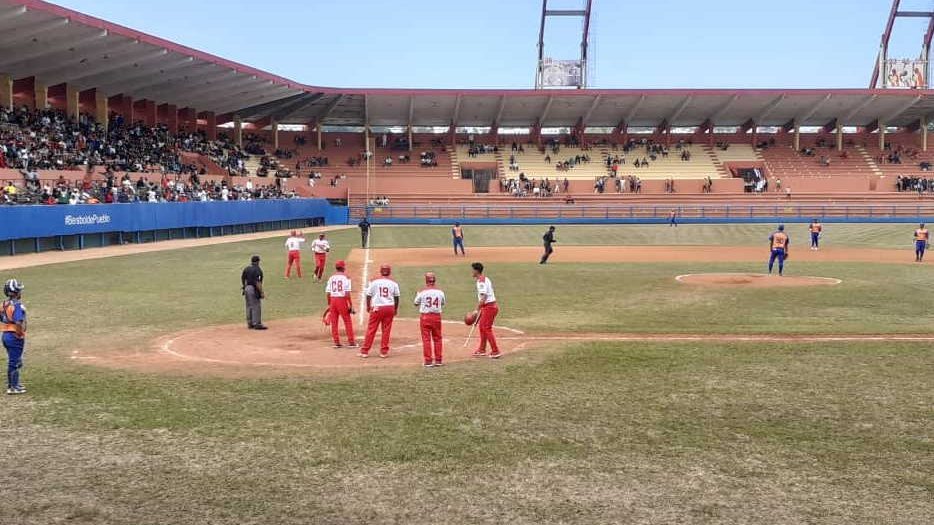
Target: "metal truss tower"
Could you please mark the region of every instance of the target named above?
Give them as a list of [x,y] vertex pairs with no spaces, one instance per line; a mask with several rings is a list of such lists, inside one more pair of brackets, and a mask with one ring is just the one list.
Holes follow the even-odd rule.
[[[538,59],[535,82],[535,89],[554,88],[574,88],[581,89],[587,87],[588,69],[588,47],[592,0],[583,0],[583,8],[578,10],[570,9],[548,9],[548,0],[543,0],[538,46]],[[582,17],[582,35],[579,60],[556,60],[545,57],[544,42],[546,20],[550,17]]]
[[[903,11],[899,9],[901,0],[893,0],[893,4],[883,33],[879,52],[870,81],[869,88],[908,88],[925,89],[929,84],[929,54],[934,33],[934,8],[927,11]],[[888,55],[888,48],[896,18],[928,18],[928,25],[922,43],[921,53],[918,59],[891,60]],[[908,83],[901,80],[908,79]]]

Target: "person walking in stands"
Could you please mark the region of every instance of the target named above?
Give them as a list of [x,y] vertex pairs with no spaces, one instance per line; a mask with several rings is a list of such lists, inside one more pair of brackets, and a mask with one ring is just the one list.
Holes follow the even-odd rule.
[[366,309],[369,314],[367,328],[364,343],[358,356],[362,358],[367,358],[374,342],[377,330],[381,330],[381,341],[379,357],[387,359],[390,349],[390,342],[393,319],[398,313],[400,290],[399,286],[391,277],[391,268],[387,263],[380,266],[380,276],[369,283],[366,292]]
[[472,264],[473,276],[476,281],[478,300],[475,322],[479,324],[480,338],[478,349],[471,356],[476,357],[485,357],[488,342],[491,350],[490,358],[497,359],[501,357],[493,328],[494,323],[499,311],[492,281],[484,275],[484,264],[476,262]]
[[453,242],[454,254],[456,257],[458,253],[458,246],[460,249],[461,256],[465,256],[464,245],[464,234],[462,226],[457,221],[451,229]]
[[330,243],[326,239],[326,233],[320,233],[318,239],[313,241],[311,246],[315,259],[315,268],[314,273],[316,282],[320,282],[323,278],[326,262],[327,255],[330,250]]
[[918,229],[915,230],[914,234],[916,262],[923,262],[923,258],[929,241],[929,232],[924,223],[921,223]]
[[266,326],[262,324],[261,305],[261,300],[265,298],[263,290],[263,272],[260,266],[260,257],[254,254],[251,259],[251,264],[244,269],[241,275],[241,279],[242,293],[245,298],[246,308],[246,317],[248,329],[263,330],[267,330]]
[[668,218],[668,222],[670,227],[676,227],[678,226],[677,219],[677,214],[676,210],[672,209],[669,211]]
[[540,264],[546,264],[553,251],[552,244],[558,241],[555,238],[555,226],[550,226],[548,231],[544,234],[543,238],[544,248],[544,253],[541,258]]
[[442,312],[446,301],[444,292],[436,286],[436,277],[434,273],[429,272],[425,274],[425,287],[415,296],[414,305],[419,308],[420,316],[419,324],[423,347],[423,358],[425,367],[432,367],[443,366]]
[[291,271],[294,263],[297,270],[297,274],[299,278],[303,277],[302,273],[301,258],[301,251],[302,245],[305,241],[304,235],[300,232],[292,230],[290,237],[286,238],[285,245],[288,251],[288,256],[285,276],[288,280],[291,275]]
[[353,326],[352,317],[354,313],[351,294],[352,290],[352,283],[349,277],[345,274],[347,264],[341,260],[336,262],[335,267],[336,273],[328,279],[325,290],[329,313],[329,320],[333,342],[335,348],[342,348],[339,332],[339,322],[343,321],[349,348],[357,348]]
[[2,342],[8,358],[7,383],[8,387],[6,391],[7,395],[16,395],[25,394],[26,390],[20,382],[20,370],[23,365],[23,357],[27,327],[26,310],[21,301],[22,293],[24,287],[17,279],[9,279],[4,286],[4,294],[7,298],[0,306],[0,324],[2,324]]
[[815,217],[809,226],[809,230],[811,241],[811,250],[819,250],[819,241],[822,234],[822,226],[820,222]]
[[358,224],[361,231],[361,248],[368,248],[368,242],[371,225],[365,216]]
[[768,267],[770,276],[772,274],[774,262],[778,259],[778,271],[779,277],[783,275],[784,262],[788,255],[788,249],[790,242],[789,236],[784,231],[784,225],[779,225],[776,232],[769,236],[770,256]]

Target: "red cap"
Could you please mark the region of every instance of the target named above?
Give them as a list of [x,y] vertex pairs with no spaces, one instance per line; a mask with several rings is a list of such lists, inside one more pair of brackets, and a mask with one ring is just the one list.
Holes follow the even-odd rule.
[[380,274],[383,276],[389,276],[391,273],[391,266],[388,264],[382,264],[380,267]]
[[343,260],[338,260],[335,264],[335,268],[339,270],[342,270],[346,268],[346,262]]

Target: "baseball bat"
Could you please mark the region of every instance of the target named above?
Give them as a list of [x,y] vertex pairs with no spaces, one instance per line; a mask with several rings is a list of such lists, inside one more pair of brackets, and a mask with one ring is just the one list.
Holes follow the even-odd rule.
[[478,313],[477,317],[471,328],[463,346],[465,348],[467,347],[476,327],[479,323],[480,317],[483,314],[479,313]]

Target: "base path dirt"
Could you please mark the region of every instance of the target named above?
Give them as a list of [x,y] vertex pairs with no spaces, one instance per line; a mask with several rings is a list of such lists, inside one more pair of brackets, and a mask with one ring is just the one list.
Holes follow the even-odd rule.
[[[359,349],[345,347],[334,349],[329,332],[318,317],[270,321],[268,331],[252,331],[241,325],[211,326],[183,331],[158,338],[148,345],[134,350],[94,348],[74,351],[70,357],[77,362],[110,368],[176,375],[232,377],[274,377],[328,375],[384,370],[419,369],[423,362],[418,322],[413,319],[398,319],[394,322],[391,349],[388,359],[378,358],[378,348],[371,350],[370,357],[363,359],[357,356]],[[934,342],[934,335],[792,335],[770,334],[739,335],[723,334],[683,334],[539,333],[532,335],[498,325],[495,329],[503,356],[499,361],[507,362],[519,352],[534,352],[550,345],[578,342],[708,342],[741,343],[798,341],[803,342],[870,342],[875,341]],[[470,355],[476,348],[477,334],[465,345],[470,328],[462,323],[449,321],[444,323],[444,362],[453,366],[470,366],[467,361],[482,363],[495,361],[489,358],[475,358]],[[362,342],[362,329],[357,339]]]
[[[584,263],[615,263],[622,262],[645,263],[670,262],[763,262],[768,260],[769,253],[765,247],[697,246],[557,246],[548,262],[559,263],[579,262]],[[387,263],[404,266],[452,265],[475,261],[490,263],[538,262],[543,250],[539,247],[522,246],[518,247],[479,247],[467,248],[467,257],[454,256],[450,248],[424,248],[370,249],[370,259],[377,264]],[[818,251],[804,250],[791,252],[789,264],[796,262],[850,262],[915,264],[913,249],[899,250],[867,248],[831,248]],[[351,254],[350,261],[362,264],[365,251],[356,248]]]
[[[245,234],[241,234],[202,238],[169,240],[143,244],[130,244],[91,248],[85,250],[51,251],[18,255],[6,257],[0,257],[0,271],[13,269],[104,258],[197,247],[264,239],[276,237],[287,237],[291,230],[279,230]],[[304,232],[313,233],[351,228],[348,226],[333,227],[303,228]]]

